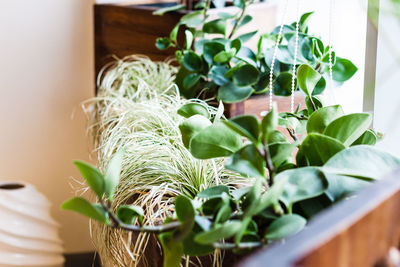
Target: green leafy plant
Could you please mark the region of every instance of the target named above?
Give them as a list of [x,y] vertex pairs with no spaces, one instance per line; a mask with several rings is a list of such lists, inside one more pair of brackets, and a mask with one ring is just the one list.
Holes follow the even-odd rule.
[[[171,32],[169,37],[158,38],[155,45],[160,49],[166,49],[172,47],[176,49],[176,57],[180,66],[176,79],[177,84],[182,95],[188,98],[198,97],[204,99],[215,97],[225,103],[231,103],[243,101],[252,95],[266,93],[269,89],[269,77],[272,59],[280,27],[276,27],[272,32],[259,36],[258,45],[255,51],[245,45],[247,41],[257,36],[258,32],[256,31],[238,35],[237,30],[252,21],[252,16],[246,14],[247,7],[252,4],[253,0],[243,0],[233,1],[239,12],[231,14],[223,12],[219,13],[217,18],[209,19],[208,11],[212,1],[207,0],[200,9],[184,15]],[[315,77],[316,88],[313,92],[314,96],[322,93],[326,87],[329,70],[329,46],[323,44],[321,39],[308,33],[308,22],[313,12],[311,12],[302,15],[299,21],[299,25],[297,67],[303,64],[307,64],[311,70],[319,74]],[[279,96],[289,96],[291,92],[292,75],[291,71],[294,60],[296,35],[296,22],[289,25],[283,25],[282,36],[278,43],[273,73],[274,84],[273,93]],[[357,69],[350,60],[338,57],[332,50],[333,80],[338,83],[343,83],[353,76]],[[181,28],[185,29],[184,43],[180,44],[178,40],[178,33]]]
[[[164,250],[164,267],[179,266],[183,255],[198,256],[210,254],[216,249],[231,249],[238,253],[248,252],[255,248],[267,245],[272,241],[286,238],[299,232],[314,215],[376,180],[384,174],[393,170],[400,165],[400,160],[389,154],[373,147],[379,138],[377,134],[370,128],[371,118],[370,114],[358,113],[345,115],[339,105],[322,107],[312,102],[312,93],[316,86],[314,73],[307,70],[307,65],[301,65],[297,73],[300,87],[310,98],[311,105],[307,109],[289,113],[278,113],[275,107],[260,120],[251,115],[244,115],[227,120],[222,118],[222,105],[217,113],[212,116],[198,103],[188,103],[182,106],[178,112],[187,119],[181,125],[182,138],[185,145],[194,156],[201,159],[228,157],[225,167],[253,181],[253,186],[231,189],[225,185],[217,185],[203,190],[191,199],[182,195],[175,197],[175,215],[159,225],[142,225],[143,210],[137,206],[125,206],[113,207],[113,194],[118,181],[123,151],[116,153],[103,175],[96,167],[80,162],[75,163],[90,187],[96,194],[99,203],[91,203],[81,197],[77,197],[67,201],[62,205],[63,209],[73,210],[115,228],[123,229],[127,231],[157,233]],[[278,131],[279,127],[286,129],[290,139]]]

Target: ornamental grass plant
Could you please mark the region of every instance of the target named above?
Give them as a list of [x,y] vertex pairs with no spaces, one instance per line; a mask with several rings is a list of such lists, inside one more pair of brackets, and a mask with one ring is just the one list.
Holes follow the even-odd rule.
[[[158,225],[174,214],[173,201],[175,196],[182,195],[192,198],[199,192],[209,187],[221,184],[236,187],[245,184],[244,179],[238,178],[233,179],[232,174],[223,169],[223,159],[201,160],[195,159],[183,144],[178,126],[184,119],[176,113],[183,104],[191,102],[181,98],[174,83],[176,68],[165,62],[154,62],[144,57],[132,56],[106,66],[100,75],[98,82],[99,91],[96,97],[85,102],[84,107],[89,120],[89,129],[93,137],[99,170],[105,170],[115,152],[125,147],[125,155],[122,162],[121,178],[114,196],[115,207],[125,204],[140,206],[144,211],[143,225]],[[104,266],[156,266],[158,262],[162,262],[162,250],[155,235],[147,233],[131,233],[120,230],[116,231],[93,220],[91,226],[91,236]],[[223,255],[217,250],[208,260],[214,266],[220,266]],[[210,114],[216,114],[216,109],[197,101],[209,110]],[[201,266],[198,260],[192,258],[194,266]]]

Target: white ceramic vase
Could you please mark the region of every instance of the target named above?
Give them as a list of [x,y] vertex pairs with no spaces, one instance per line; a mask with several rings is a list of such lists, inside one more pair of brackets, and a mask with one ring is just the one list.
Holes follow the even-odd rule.
[[37,191],[34,186],[26,183],[4,182],[0,182],[0,267],[14,267],[18,266],[41,267],[59,267],[63,266],[64,260],[62,243],[58,234],[59,224],[54,221],[50,215],[50,204],[46,197]]

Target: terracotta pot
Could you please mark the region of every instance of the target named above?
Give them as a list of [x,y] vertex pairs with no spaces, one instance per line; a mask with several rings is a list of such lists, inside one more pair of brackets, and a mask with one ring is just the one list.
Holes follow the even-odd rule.
[[0,182],[0,267],[30,266],[31,267],[50,267],[63,266],[64,259],[62,255],[63,250],[62,243],[58,234],[59,224],[54,221],[50,215],[50,204],[46,197],[39,193],[34,186],[26,183],[4,182]]
[[[247,114],[251,114],[261,118],[261,112],[268,110],[269,106],[269,94],[264,94],[262,95],[253,95],[248,99],[242,102],[231,104],[225,105],[225,115],[230,118],[240,115]],[[273,96],[273,101],[277,102],[279,112],[290,112],[291,101],[291,97]],[[305,95],[299,91],[294,92],[294,109],[300,104],[300,109],[306,108],[305,103]]]

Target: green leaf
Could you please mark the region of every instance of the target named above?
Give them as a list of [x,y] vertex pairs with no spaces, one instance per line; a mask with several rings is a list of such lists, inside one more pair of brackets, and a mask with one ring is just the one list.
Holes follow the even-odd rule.
[[137,217],[140,224],[143,222],[144,210],[139,206],[127,205],[123,205],[118,207],[116,215],[123,223],[128,224],[133,224],[134,222]]
[[226,20],[218,19],[207,22],[207,23],[204,24],[202,30],[204,31],[202,32],[213,34],[220,34],[225,35],[226,33]]
[[325,192],[331,201],[337,201],[357,192],[371,183],[371,181],[360,179],[353,177],[341,175],[338,175],[326,173],[326,177],[328,181],[329,186],[326,192]]
[[194,115],[200,115],[205,117],[208,119],[210,118],[210,114],[207,107],[205,105],[198,103],[188,103],[186,104],[185,104],[176,112],[180,115],[186,118],[189,118]]
[[226,194],[224,193],[223,193],[218,197],[210,198],[208,199],[202,204],[201,209],[203,215],[207,216],[211,216],[215,217],[218,212],[220,208],[223,204],[222,194]]
[[240,229],[241,225],[241,222],[236,220],[232,220],[224,223],[223,224],[219,224],[214,227],[209,231],[200,233],[195,236],[195,241],[201,244],[211,244],[227,238],[231,237],[236,234],[236,232]]
[[344,82],[348,80],[355,74],[358,69],[357,68],[350,60],[338,57],[336,57],[336,62],[332,69],[333,73],[333,79],[336,81],[340,82]]
[[193,221],[194,224],[194,219],[195,213],[191,200],[184,196],[180,195],[175,198],[175,209],[177,216],[178,220],[182,223],[187,223],[188,220]]
[[275,102],[274,102],[271,110],[268,114],[264,116],[261,122],[262,138],[264,140],[268,140],[269,135],[274,132],[278,125],[278,115],[277,106]]
[[212,124],[209,119],[201,115],[196,115],[192,116],[181,124],[179,126],[180,131],[182,136],[182,140],[185,147],[189,149],[190,142],[193,137],[204,129],[212,125]]
[[193,33],[191,31],[187,30],[185,30],[185,36],[186,38],[185,43],[185,47],[188,51],[190,49],[193,43],[193,38],[194,40]]
[[233,76],[233,74],[240,68],[245,64],[242,62],[241,62],[237,64],[231,68],[225,73],[225,77],[228,78],[234,77]]
[[175,231],[174,230],[173,238],[175,242],[177,242],[183,240],[191,231],[194,225],[195,211],[193,206],[191,200],[186,197],[181,195],[182,196],[177,196],[175,199],[175,209],[177,216],[178,220],[181,222],[181,226]]
[[254,210],[250,212],[251,216],[258,214],[267,208],[278,203],[279,200],[286,187],[289,178],[288,177],[280,176],[268,190],[262,194],[258,203]]
[[126,150],[122,149],[115,153],[111,160],[110,161],[105,174],[104,179],[104,192],[107,198],[111,201],[113,200],[114,193],[119,182],[122,165],[123,158],[125,151]]
[[235,171],[245,176],[252,177],[256,177],[265,178],[265,169],[264,171],[265,162],[263,158],[259,153],[256,148],[253,144],[249,144],[244,147],[231,156],[229,160],[225,166],[227,169]]
[[[258,177],[250,188],[250,190],[246,193],[245,197],[242,201],[241,207],[244,211],[244,217],[251,217],[255,215],[255,210],[257,210],[260,198],[262,191],[264,181],[265,183],[265,178],[261,177]],[[244,231],[247,227],[248,226],[244,226],[240,229]]]
[[260,73],[257,83],[254,85],[253,86],[253,87],[255,91],[254,93],[257,94],[262,94],[267,92],[268,90],[269,78],[269,74],[265,72],[266,73]]
[[213,64],[214,56],[221,52],[225,50],[225,46],[221,43],[214,41],[210,42],[208,42],[204,43],[203,48],[203,56],[205,60],[208,64]]
[[[292,78],[292,74],[288,72],[281,72],[278,76],[275,81],[275,85],[273,89],[274,95],[281,96],[289,96],[293,93],[291,92]],[[295,80],[295,91],[297,88],[297,80]]]
[[305,102],[307,109],[308,115],[310,115],[311,116],[314,111],[315,111],[310,99],[312,99],[315,105],[316,110],[317,110],[323,107],[322,101],[316,96],[311,96],[311,98],[307,96],[305,98]]
[[232,49],[228,51],[222,51],[220,52],[216,55],[215,56],[213,60],[217,63],[226,63],[230,61],[232,57],[236,54],[236,49]]
[[203,21],[204,20],[203,11],[193,11],[195,12],[191,12],[185,15],[181,18],[180,23],[185,25],[190,28],[195,28],[199,26]]
[[79,213],[90,218],[106,224],[108,224],[108,218],[105,212],[99,209],[93,204],[92,204],[85,199],[81,197],[75,197],[73,198],[68,200],[63,203],[61,207],[64,210],[71,210]]
[[340,105],[336,105],[334,106],[330,106],[324,107],[314,112],[313,113],[309,118],[308,122],[307,123],[307,132],[310,133],[314,132],[319,133],[323,133],[325,129],[331,122],[340,117],[344,115],[343,109]]
[[224,76],[227,73],[228,69],[226,66],[212,66],[209,76],[214,83],[220,86],[221,86],[230,82],[230,80]]
[[338,153],[334,156],[324,165],[322,169],[325,173],[358,177],[367,180],[374,180],[379,179],[386,174],[389,173],[399,167],[400,163],[400,159],[384,151],[379,150],[373,147],[365,145],[357,145],[349,148]]
[[345,146],[349,146],[355,141],[368,129],[372,122],[372,115],[365,113],[354,113],[352,114],[346,115],[338,118],[331,122],[326,128],[323,134],[334,138],[342,142]]
[[254,143],[256,143],[260,134],[260,124],[257,118],[253,115],[241,115],[233,118],[224,122],[230,128],[242,136],[246,137],[247,138]]
[[313,91],[312,95],[314,96],[317,95],[321,95],[324,91],[326,88],[326,79],[322,76],[320,80],[318,82],[316,86]]
[[197,233],[196,233],[192,231],[186,237],[183,241],[183,251],[185,255],[192,256],[204,256],[210,254],[215,250],[213,246],[211,245],[205,245],[197,243],[194,239]]
[[331,137],[317,133],[310,133],[304,140],[300,146],[296,159],[297,161],[297,165],[302,166],[308,165],[315,166],[321,166],[337,153],[346,148],[342,143],[335,139]]
[[182,4],[179,4],[171,6],[164,8],[162,8],[157,10],[152,13],[154,15],[160,15],[160,16],[168,12],[176,11],[181,10],[183,10],[185,7],[186,6]]
[[246,42],[253,38],[258,32],[258,30],[255,31],[243,34],[237,37],[237,39],[241,40],[242,43]]
[[307,12],[309,13],[304,13],[301,17],[299,21],[300,29],[301,32],[307,32],[307,31],[309,20],[311,16],[314,12]]
[[285,135],[281,132],[277,130],[271,131],[268,137],[267,143],[270,144],[286,142],[287,140]]
[[229,82],[221,86],[218,90],[218,99],[224,102],[225,103],[233,103],[240,102],[250,97],[253,92],[253,88],[249,86],[241,87],[236,86],[234,83]]
[[276,58],[279,62],[290,65],[291,64],[293,64],[294,60],[292,54],[291,54],[287,45],[278,45],[278,49],[276,54]]
[[184,89],[183,83],[184,79],[189,75],[193,73],[192,72],[188,70],[182,65],[181,66],[177,74],[176,75],[175,82],[179,88],[180,94],[184,96],[185,98],[190,99],[195,97],[196,93],[196,91],[194,90],[189,90],[185,88]]
[[351,144],[351,146],[358,145],[375,145],[378,140],[378,138],[374,131],[369,129],[363,133],[358,139]]
[[219,186],[214,186],[206,189],[200,192],[197,196],[199,198],[210,198],[221,197],[222,193],[226,192],[225,193],[229,194],[229,187],[228,187],[224,185],[217,185]]
[[273,163],[276,168],[278,167],[285,162],[289,160],[290,161],[292,157],[292,154],[294,147],[295,149],[295,145],[287,142],[283,142],[279,143],[274,143],[269,145],[269,152]]
[[163,266],[166,267],[180,267],[181,259],[183,255],[183,246],[181,242],[174,242],[172,234],[174,233],[170,232],[165,232],[167,233],[162,233],[158,235],[158,237],[163,248]]
[[290,210],[293,204],[299,201],[315,197],[322,194],[328,187],[328,183],[326,178],[323,172],[319,168],[313,167],[302,167],[304,168],[291,169],[280,173],[275,177],[275,181],[279,181],[281,179],[288,179],[283,192],[280,199],[286,206]]
[[247,15],[244,16],[242,20],[239,24],[238,27],[241,27],[247,24],[252,21],[253,17],[252,16],[247,14]]
[[103,196],[104,192],[104,177],[96,167],[87,163],[80,161],[74,161],[74,163],[79,170],[81,174],[86,181],[89,186],[98,197],[100,200]]
[[241,187],[243,188],[239,188],[232,191],[231,194],[234,200],[238,200],[243,197],[243,196],[249,192],[252,187]]
[[236,55],[235,58],[238,61],[237,64],[240,62],[244,62],[250,64],[255,67],[257,68],[257,58],[255,54],[250,48],[243,46],[241,48]]
[[182,25],[178,23],[178,24],[175,25],[175,26],[170,33],[170,40],[173,42],[177,42],[177,38],[180,26]]
[[305,219],[299,215],[295,214],[287,214],[273,221],[267,228],[265,238],[268,239],[274,240],[283,239],[293,235],[297,233],[303,229],[305,227],[306,223],[306,219]]
[[171,46],[172,46],[171,40],[168,38],[157,38],[156,41],[156,47],[161,50],[164,50],[170,47]]
[[201,77],[198,73],[193,73],[186,76],[183,81],[183,88],[187,90],[192,88],[197,85]]
[[215,223],[223,223],[227,221],[231,216],[232,212],[232,209],[230,204],[230,200],[229,196],[225,193],[223,193],[222,196],[222,200],[223,200],[222,204],[219,208],[217,213],[215,217]]
[[256,83],[258,79],[259,74],[260,74],[258,69],[253,66],[249,64],[245,64],[235,71],[233,75],[233,82],[237,85],[242,87],[252,85]]
[[316,85],[321,78],[321,75],[311,67],[307,64],[303,64],[298,68],[297,73],[297,79],[299,86],[302,91],[306,93],[307,96],[311,97],[313,91]]
[[323,56],[324,52],[324,46],[321,40],[315,37],[313,37],[312,40],[312,47],[313,55],[318,58],[321,58]]
[[220,157],[225,157],[230,155],[237,151],[242,145],[242,141],[239,135],[226,126],[223,122],[217,122],[210,126],[209,126],[198,133],[192,138],[190,142],[189,149],[193,156],[200,159],[206,159]]
[[198,71],[202,69],[202,62],[203,64],[201,57],[194,52],[192,51],[188,51],[184,53],[183,63],[186,69],[187,69],[190,71]]
[[232,40],[230,44],[231,49],[232,48],[234,48],[237,50],[235,51],[240,51],[240,50],[242,46],[242,44],[241,40],[236,38],[237,39]]

